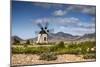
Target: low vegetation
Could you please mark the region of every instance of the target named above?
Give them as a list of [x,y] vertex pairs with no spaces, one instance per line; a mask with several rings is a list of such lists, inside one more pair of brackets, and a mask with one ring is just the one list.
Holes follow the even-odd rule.
[[40,54],[40,58],[38,59],[42,60],[51,61],[52,60],[56,60],[57,58],[56,54],[52,52],[48,53],[50,52],[48,52]]
[[94,59],[92,58],[96,59],[96,54],[94,53],[90,54],[86,54],[82,57],[85,59]]
[[25,46],[23,47],[19,47],[15,46],[17,47],[12,47],[12,53],[15,54],[36,54],[40,55],[40,60],[47,60],[48,61],[57,59],[56,55],[58,55],[61,54],[59,55],[64,54],[72,54],[79,55],[83,55],[84,60],[85,59],[89,59],[92,58],[90,59],[97,57],[95,55],[96,51],[95,46],[96,48],[96,44],[95,41],[91,42],[92,41],[88,41],[79,43],[72,43],[68,44],[61,41],[62,42],[60,42],[57,44],[55,44],[51,46],[46,46],[32,47]]

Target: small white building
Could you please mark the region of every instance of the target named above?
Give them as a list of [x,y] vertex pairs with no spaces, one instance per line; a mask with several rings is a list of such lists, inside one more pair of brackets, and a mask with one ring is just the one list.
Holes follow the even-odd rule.
[[48,43],[48,37],[47,39],[48,34],[45,32],[47,31],[41,30],[38,35],[37,40],[36,44],[37,43]]

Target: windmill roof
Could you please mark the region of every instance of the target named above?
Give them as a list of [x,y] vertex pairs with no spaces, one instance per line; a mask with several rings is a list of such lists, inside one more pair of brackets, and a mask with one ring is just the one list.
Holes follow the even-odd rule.
[[43,30],[38,33],[40,34],[48,34]]

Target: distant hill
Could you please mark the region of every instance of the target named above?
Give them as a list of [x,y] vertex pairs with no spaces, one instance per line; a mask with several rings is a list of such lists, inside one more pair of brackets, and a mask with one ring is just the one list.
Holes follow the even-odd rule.
[[96,38],[96,34],[95,33],[91,33],[89,34],[85,34],[79,38],[77,39],[80,40],[91,39],[95,39]]
[[73,40],[78,37],[80,36],[74,36],[70,34],[61,32],[59,32],[57,33],[54,34],[54,33],[49,36],[48,37],[49,41],[64,41]]
[[[51,42],[62,41],[71,41],[80,40],[91,39],[89,40],[94,39],[95,39],[96,34],[95,33],[85,34],[82,36],[75,36],[67,33],[59,32],[57,33],[52,33],[48,36],[48,40]],[[12,40],[16,39],[20,41],[24,40],[20,38],[21,37],[16,36],[12,36]],[[36,41],[37,39],[37,37],[28,39],[26,40],[31,40]]]
[[12,36],[11,39],[12,42],[14,42],[14,40],[23,41],[23,39],[17,36]]

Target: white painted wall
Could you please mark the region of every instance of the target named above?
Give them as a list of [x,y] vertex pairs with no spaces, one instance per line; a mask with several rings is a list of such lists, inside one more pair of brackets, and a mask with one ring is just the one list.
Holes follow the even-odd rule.
[[[48,42],[47,39],[47,34],[38,34],[37,43],[47,43]],[[46,40],[43,39],[46,37]]]

